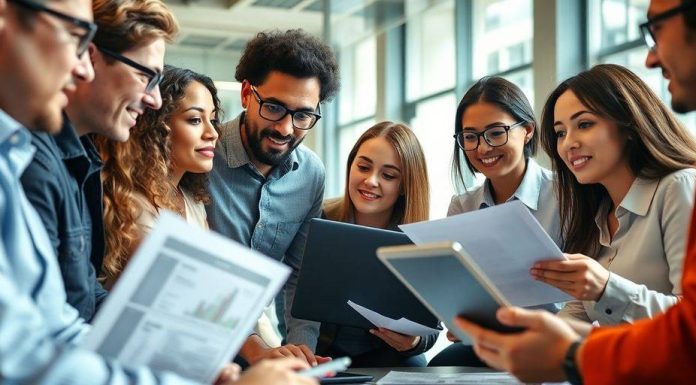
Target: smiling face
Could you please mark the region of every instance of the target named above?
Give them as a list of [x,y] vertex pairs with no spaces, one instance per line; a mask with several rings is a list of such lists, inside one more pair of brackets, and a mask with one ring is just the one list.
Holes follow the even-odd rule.
[[625,153],[627,137],[617,126],[615,122],[599,116],[594,113],[580,101],[572,91],[568,90],[561,95],[556,102],[554,109],[554,129],[557,139],[557,151],[560,157],[581,184],[600,183],[606,186],[611,185],[627,176],[632,174]]
[[206,173],[212,169],[215,146],[218,134],[215,128],[217,121],[215,107],[211,93],[203,84],[194,81],[187,86],[184,98],[180,101],[177,109],[166,123],[170,130],[171,151],[170,155],[174,174],[182,175],[187,172],[196,173]]
[[[86,32],[76,26],[46,12],[25,9],[11,2],[0,2],[0,78],[3,90],[0,94],[0,107],[16,120],[31,129],[37,129],[53,133],[60,129],[62,121],[62,111],[68,103],[67,93],[73,88],[76,80],[83,79],[91,80],[84,62],[77,58],[77,38]],[[69,0],[67,1],[46,1],[44,5],[58,12],[87,21],[92,21],[91,0]],[[29,18],[25,21],[19,12],[27,12]]]
[[254,87],[247,81],[242,82],[242,104],[246,110],[244,124],[241,135],[250,158],[259,171],[265,174],[269,172],[272,167],[282,163],[297,146],[301,143],[308,131],[293,128],[291,115],[288,114],[278,121],[273,121],[266,119],[259,114],[259,102],[254,93],[253,87],[262,101],[276,104],[295,111],[315,112],[319,103],[320,89],[320,83],[317,77],[305,78],[299,78],[273,70],[266,78],[262,84]]
[[[528,126],[519,126],[509,130],[507,143],[497,147],[492,147],[480,136],[478,148],[474,150],[464,152],[471,165],[489,179],[494,181],[511,180],[518,180],[524,173],[525,168],[524,147],[525,143],[532,138],[534,130]],[[517,122],[513,117],[494,104],[485,102],[478,102],[468,107],[462,116],[462,126],[464,132],[480,133],[492,127],[499,126],[511,126]]]
[[362,143],[350,167],[348,181],[348,193],[355,210],[356,224],[366,224],[361,222],[361,218],[370,218],[370,223],[387,223],[392,213],[395,204],[401,192],[402,170],[402,163],[395,149],[384,137],[378,136]]
[[[130,129],[135,126],[136,120],[147,108],[160,109],[162,102],[158,86],[152,92],[146,92],[146,87],[150,79],[146,74],[122,62],[111,58],[92,45],[89,51],[94,64],[95,78],[92,83],[80,85],[71,98],[71,104],[68,109],[68,114],[75,124],[80,134],[96,133],[117,141],[126,141],[130,135]],[[165,42],[161,37],[150,42],[124,52],[121,55],[156,72],[161,72],[164,65]]]

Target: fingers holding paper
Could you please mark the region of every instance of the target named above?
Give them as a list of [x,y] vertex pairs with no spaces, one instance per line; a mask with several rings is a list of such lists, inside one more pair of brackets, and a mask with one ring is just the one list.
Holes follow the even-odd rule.
[[386,343],[397,351],[402,352],[410,350],[416,347],[421,340],[421,336],[411,336],[398,333],[385,328],[378,328],[374,329],[370,329],[370,333],[380,338]]
[[[460,317],[455,320],[456,325],[472,337],[474,349],[478,356],[489,365],[495,368],[508,371],[524,382],[561,381],[565,379],[562,368],[562,364],[566,352],[571,343],[581,337],[567,324],[561,319],[545,311],[531,311],[515,307],[498,309],[497,317],[500,322],[508,326],[521,327],[526,330],[518,333],[503,334],[483,328]],[[539,357],[546,357],[542,361]]]
[[609,271],[603,267],[600,263],[593,259],[581,254],[564,254],[567,259],[560,261],[556,260],[550,261],[543,261],[535,263],[530,272],[533,278],[540,281],[556,287],[579,300],[584,300],[595,301],[599,300],[609,279]]

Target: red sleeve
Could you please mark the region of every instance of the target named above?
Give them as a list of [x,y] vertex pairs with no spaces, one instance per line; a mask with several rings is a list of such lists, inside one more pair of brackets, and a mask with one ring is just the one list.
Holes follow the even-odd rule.
[[696,209],[692,215],[689,237],[687,242],[682,281],[683,298],[678,304],[669,309],[666,313],[651,320],[644,320],[631,325],[609,328],[598,328],[586,340],[582,355],[582,374],[585,384],[599,385],[640,384],[696,384]]

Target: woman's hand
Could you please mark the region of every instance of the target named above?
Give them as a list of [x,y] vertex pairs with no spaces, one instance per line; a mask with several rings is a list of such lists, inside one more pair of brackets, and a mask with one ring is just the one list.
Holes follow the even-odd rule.
[[388,329],[382,328],[375,329],[370,329],[370,333],[380,338],[381,339],[397,351],[402,352],[410,350],[416,347],[420,341],[421,337],[419,336],[410,336],[397,333]]
[[598,301],[603,293],[609,278],[609,271],[604,268],[600,263],[593,259],[580,254],[564,254],[568,260],[560,261],[547,261],[537,262],[530,271],[531,275],[537,280],[541,281],[556,287],[579,300],[583,300]]

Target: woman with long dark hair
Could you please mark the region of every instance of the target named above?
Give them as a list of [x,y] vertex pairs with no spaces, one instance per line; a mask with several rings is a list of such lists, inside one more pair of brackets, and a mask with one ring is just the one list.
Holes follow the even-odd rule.
[[695,181],[696,142],[646,84],[632,72],[622,66],[605,64],[596,66],[561,83],[548,97],[542,116],[542,144],[551,159],[557,178],[557,187],[564,246],[568,260],[540,262],[530,271],[533,277],[556,287],[577,298],[567,304],[560,314],[605,325],[624,323],[657,315],[676,303],[681,293],[680,283],[686,233],[692,206]]

